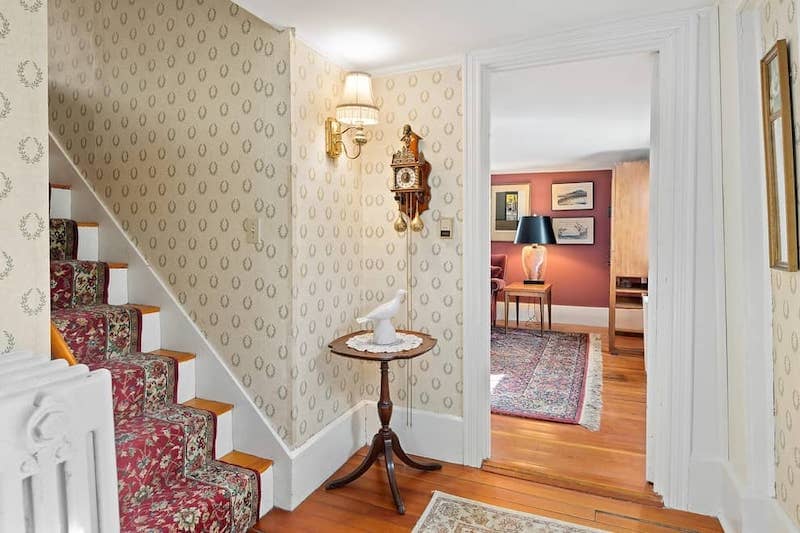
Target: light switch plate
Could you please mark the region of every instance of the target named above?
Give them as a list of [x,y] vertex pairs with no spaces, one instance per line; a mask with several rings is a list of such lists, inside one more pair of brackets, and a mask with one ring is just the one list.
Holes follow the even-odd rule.
[[441,217],[439,220],[440,234],[440,238],[445,239],[452,239],[454,230],[454,219],[451,217]]

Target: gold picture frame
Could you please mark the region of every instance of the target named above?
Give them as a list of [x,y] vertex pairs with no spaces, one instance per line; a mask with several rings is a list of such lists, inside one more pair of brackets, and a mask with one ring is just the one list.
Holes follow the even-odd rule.
[[798,270],[797,214],[792,110],[790,86],[788,46],[786,40],[779,40],[760,61],[762,113],[766,168],[767,201],[769,232],[769,259],[771,268],[793,272]]

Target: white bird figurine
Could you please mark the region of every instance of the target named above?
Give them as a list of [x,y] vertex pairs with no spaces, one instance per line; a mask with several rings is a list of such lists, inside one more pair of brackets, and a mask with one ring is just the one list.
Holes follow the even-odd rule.
[[395,329],[391,321],[392,317],[398,312],[400,305],[403,296],[407,294],[405,290],[399,289],[393,299],[378,306],[364,316],[355,319],[360,325],[368,321],[372,321],[374,325],[373,330],[373,343],[379,345],[388,345],[396,343],[398,339]]

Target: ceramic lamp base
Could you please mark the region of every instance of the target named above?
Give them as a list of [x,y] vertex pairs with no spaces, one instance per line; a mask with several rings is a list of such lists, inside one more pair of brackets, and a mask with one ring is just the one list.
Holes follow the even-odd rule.
[[523,283],[530,284],[543,284],[546,267],[547,251],[546,247],[541,245],[528,245],[523,248],[521,256],[523,269],[526,279]]

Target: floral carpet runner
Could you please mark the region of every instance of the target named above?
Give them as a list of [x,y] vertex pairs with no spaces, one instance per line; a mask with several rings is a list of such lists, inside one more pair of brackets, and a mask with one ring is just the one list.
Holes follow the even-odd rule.
[[540,335],[529,330],[509,330],[506,334],[502,328],[493,328],[491,336],[491,409],[493,413],[582,425],[593,431],[599,430],[602,405],[602,358],[599,335],[593,334],[547,331]]
[[602,530],[595,529],[551,519],[536,515],[490,505],[480,502],[453,496],[436,490],[431,500],[412,533],[459,533],[463,532],[478,533],[510,532],[519,533],[602,533]]
[[214,460],[215,418],[211,412],[176,404],[177,364],[173,359],[141,352],[141,313],[133,306],[108,305],[108,264],[100,262],[77,261],[77,225],[72,220],[52,219],[51,224],[51,319],[78,361],[93,369],[107,369],[112,376],[121,531],[174,532],[244,532],[258,520],[259,494],[259,473]]

